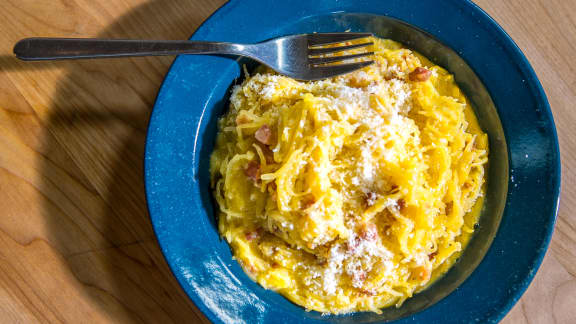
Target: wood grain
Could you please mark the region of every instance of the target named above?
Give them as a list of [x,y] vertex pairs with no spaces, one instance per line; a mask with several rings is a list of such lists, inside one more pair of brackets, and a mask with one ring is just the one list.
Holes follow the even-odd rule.
[[[146,210],[142,174],[142,163],[146,126],[156,93],[172,59],[160,57],[114,60],[23,63],[14,59],[11,50],[17,39],[32,36],[55,36],[178,39],[185,38],[225,0],[3,0],[0,15],[0,166],[0,295],[0,323],[185,323],[206,321],[173,279],[156,243]],[[551,247],[535,280],[520,301],[506,317],[503,323],[576,323],[576,213],[576,162],[576,64],[572,54],[576,52],[576,0],[477,0],[478,4],[495,18],[515,40],[531,61],[549,97],[559,134],[563,168],[563,183],[559,216]]]

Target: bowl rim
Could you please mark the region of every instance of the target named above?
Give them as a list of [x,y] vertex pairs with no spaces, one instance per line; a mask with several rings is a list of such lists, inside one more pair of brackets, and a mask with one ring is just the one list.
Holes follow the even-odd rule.
[[[510,52],[521,61],[518,64],[524,73],[529,76],[533,86],[535,100],[541,105],[545,119],[549,120],[552,126],[550,130],[553,143],[553,153],[556,158],[553,167],[554,172],[551,180],[554,184],[554,190],[551,194],[554,198],[552,215],[546,215],[549,219],[549,226],[543,238],[542,248],[532,260],[532,270],[521,281],[518,289],[510,295],[498,310],[490,314],[485,318],[490,322],[498,322],[506,315],[521,297],[531,283],[545,256],[551,240],[555,226],[558,210],[561,186],[561,169],[560,152],[556,127],[550,105],[542,85],[530,63],[519,47],[510,36],[492,17],[476,4],[470,0],[449,0],[455,6],[460,6],[472,11],[490,28],[501,37],[500,41],[505,45],[505,50]],[[167,245],[159,237],[159,227],[151,207],[150,201],[154,200],[148,170],[152,160],[150,147],[154,144],[151,141],[156,131],[152,126],[158,111],[157,107],[164,90],[170,82],[170,74],[181,58],[177,57],[172,63],[161,85],[156,98],[153,111],[150,115],[146,140],[144,167],[144,171],[147,207],[151,220],[156,238],[171,272],[187,295],[204,315],[212,322],[221,322],[220,318],[209,309],[199,297],[187,289],[188,283],[176,269],[176,267],[168,252]],[[197,27],[189,39],[199,39],[198,34],[205,31],[208,25],[213,19],[218,17],[226,11],[231,10],[242,1],[238,0],[229,0],[216,10]],[[508,140],[506,144],[510,155]]]

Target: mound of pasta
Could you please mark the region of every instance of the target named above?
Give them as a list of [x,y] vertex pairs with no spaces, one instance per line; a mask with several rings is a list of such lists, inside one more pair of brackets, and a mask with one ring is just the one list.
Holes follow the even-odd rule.
[[231,246],[235,257],[249,276],[265,288],[272,289],[307,309],[327,313],[344,313],[356,311],[380,312],[381,308],[401,304],[445,272],[455,261],[473,231],[482,202],[485,165],[488,159],[487,136],[481,131],[471,108],[449,73],[418,54],[390,40],[374,39],[375,64],[346,75],[314,82],[300,82],[260,68],[232,90],[230,109],[219,121],[219,132],[211,161],[211,179],[215,198],[219,207],[219,231]]

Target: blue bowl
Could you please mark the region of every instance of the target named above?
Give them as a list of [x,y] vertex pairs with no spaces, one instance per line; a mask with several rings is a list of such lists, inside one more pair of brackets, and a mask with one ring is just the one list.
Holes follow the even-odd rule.
[[546,97],[536,76],[526,59],[508,35],[485,13],[471,2],[459,0],[354,0],[290,1],[232,0],[222,7],[197,30],[192,39],[252,43],[287,34],[342,31],[369,31],[381,37],[397,40],[420,52],[451,72],[472,103],[482,127],[490,137],[490,164],[488,169],[486,199],[479,227],[459,261],[446,275],[425,291],[408,300],[402,307],[385,309],[383,314],[359,313],[336,316],[323,316],[316,312],[308,312],[274,292],[264,289],[247,277],[232,256],[228,244],[219,237],[209,183],[209,160],[217,130],[216,121],[226,109],[230,87],[241,80],[241,65],[250,62],[227,57],[205,56],[179,56],[173,65],[160,91],[149,126],[145,162],[145,177],[149,210],[158,240],[168,263],[183,289],[209,319],[215,322],[290,322],[303,323],[314,322],[363,323],[383,321],[441,323],[497,322],[508,312],[530,283],[544,256],[554,228],[560,185],[560,165],[558,144],[554,123]]

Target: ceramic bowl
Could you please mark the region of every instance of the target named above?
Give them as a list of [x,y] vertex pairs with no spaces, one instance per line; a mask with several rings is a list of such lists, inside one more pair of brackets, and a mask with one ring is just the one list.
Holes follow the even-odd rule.
[[191,39],[253,43],[283,35],[316,32],[366,31],[401,42],[449,70],[474,107],[481,126],[490,138],[490,160],[487,175],[486,200],[477,231],[456,265],[431,287],[409,299],[399,308],[385,308],[382,314],[357,313],[335,316],[306,311],[273,291],[266,290],[251,280],[232,257],[228,244],[219,237],[209,182],[209,157],[213,149],[218,119],[226,110],[231,87],[242,80],[242,64],[253,65],[249,60],[211,56],[181,56],[176,59],[160,90],[149,126],[145,162],[145,179],[150,214],[160,246],[175,276],[188,295],[212,322],[281,323],[310,323],[314,322],[369,323],[384,321],[439,323],[497,322],[508,312],[530,283],[545,254],[555,223],[560,182],[560,167],[557,137],[551,112],[541,85],[525,57],[506,33],[485,13],[471,2],[459,0],[387,0],[262,1],[258,0],[232,0],[217,11],[195,33]]

